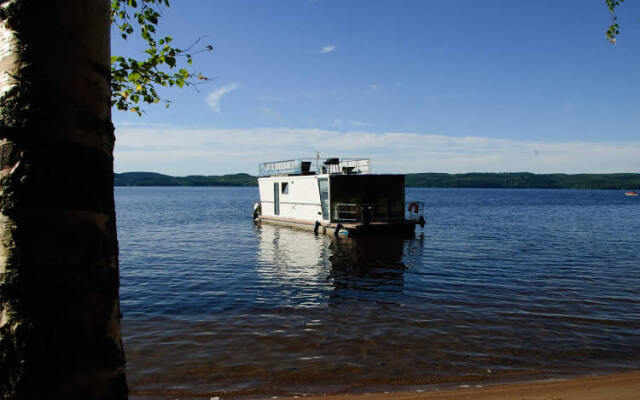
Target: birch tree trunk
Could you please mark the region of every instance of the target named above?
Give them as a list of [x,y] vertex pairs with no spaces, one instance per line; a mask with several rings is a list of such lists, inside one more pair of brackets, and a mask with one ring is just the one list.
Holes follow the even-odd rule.
[[126,399],[127,391],[124,367],[125,361],[120,332],[118,254],[113,193],[113,126],[111,122],[109,81],[110,47],[109,0],[0,0],[0,399]]

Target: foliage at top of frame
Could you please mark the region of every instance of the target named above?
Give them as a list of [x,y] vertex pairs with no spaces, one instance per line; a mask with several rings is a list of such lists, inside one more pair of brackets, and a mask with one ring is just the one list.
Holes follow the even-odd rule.
[[142,115],[141,103],[153,104],[163,102],[167,108],[170,104],[170,100],[159,97],[157,90],[158,86],[169,87],[176,86],[180,88],[187,86],[193,87],[208,80],[206,76],[191,70],[194,55],[202,52],[214,50],[212,45],[199,45],[201,37],[187,48],[174,47],[172,36],[159,36],[156,31],[163,8],[169,7],[169,0],[111,0],[111,22],[119,31],[122,38],[127,39],[136,33],[146,42],[145,59],[136,59],[131,57],[115,56],[111,57],[111,79],[112,105],[121,110],[129,110]]
[[616,41],[616,37],[619,33],[619,25],[617,22],[616,8],[620,6],[625,0],[606,0],[607,6],[611,14],[612,19],[611,23],[608,27],[606,33],[607,38],[611,43],[615,45]]

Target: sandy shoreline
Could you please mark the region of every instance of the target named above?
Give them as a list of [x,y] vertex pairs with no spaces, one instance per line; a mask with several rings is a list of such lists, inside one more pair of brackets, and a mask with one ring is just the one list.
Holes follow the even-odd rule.
[[[466,388],[417,392],[396,392],[388,393],[304,396],[305,400],[448,400],[636,400],[640,399],[640,371],[623,373],[558,380],[550,380],[512,384],[505,384],[479,388]],[[293,400],[295,397],[283,397],[284,400]]]

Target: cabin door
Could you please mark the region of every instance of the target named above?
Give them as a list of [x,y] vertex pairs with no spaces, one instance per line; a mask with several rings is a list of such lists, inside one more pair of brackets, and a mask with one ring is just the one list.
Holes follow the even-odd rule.
[[327,178],[319,178],[318,181],[320,197],[322,212],[322,220],[329,220],[329,187]]
[[277,182],[275,183],[274,184],[274,215],[278,215],[280,214],[279,209],[279,183]]

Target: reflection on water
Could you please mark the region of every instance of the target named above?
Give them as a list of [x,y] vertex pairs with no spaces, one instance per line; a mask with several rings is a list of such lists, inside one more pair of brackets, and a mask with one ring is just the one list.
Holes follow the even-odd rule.
[[323,267],[327,265],[330,257],[330,240],[325,236],[315,236],[307,231],[279,227],[267,224],[257,223],[256,228],[259,241],[258,262],[258,272],[263,279],[268,280],[274,279],[288,281],[293,285],[306,285],[322,276],[324,271]]
[[[293,288],[312,287],[319,297],[315,303],[310,297],[304,303],[296,302],[297,307],[324,306],[343,302],[349,299],[377,298],[377,302],[392,302],[392,292],[402,293],[404,266],[402,262],[404,246],[409,240],[392,236],[364,237],[349,238],[324,235],[314,235],[309,232],[262,223],[255,226],[259,236],[259,262],[258,272],[264,281],[283,281]],[[325,286],[326,290],[317,292],[317,288]]]
[[408,240],[390,237],[336,238],[268,224],[254,225],[241,206],[248,210],[255,195],[250,189],[135,188],[117,191],[121,251],[123,328],[132,398],[158,398],[261,397],[330,392],[386,390],[390,388],[422,388],[430,385],[499,380],[640,368],[640,270],[637,263],[637,236],[629,232],[640,230],[640,211],[607,192],[571,191],[418,191],[412,196],[427,203],[430,213],[425,236]]

